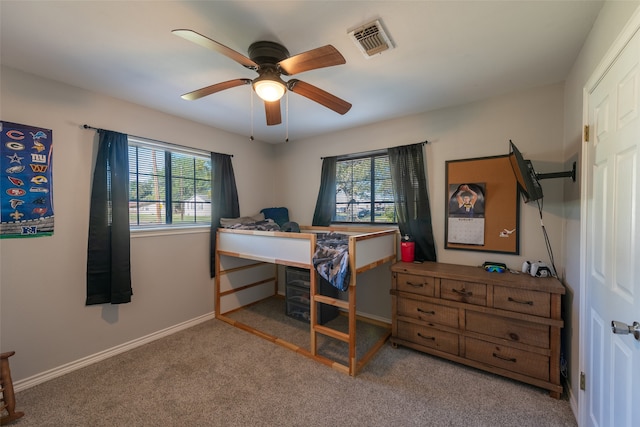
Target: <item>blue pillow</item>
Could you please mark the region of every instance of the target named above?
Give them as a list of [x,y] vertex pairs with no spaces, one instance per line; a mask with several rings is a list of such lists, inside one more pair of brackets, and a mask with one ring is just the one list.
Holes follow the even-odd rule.
[[260,212],[263,213],[266,219],[271,219],[275,222],[281,227],[286,223],[289,222],[289,218],[288,209],[285,207],[274,207],[270,208],[266,208],[261,210]]

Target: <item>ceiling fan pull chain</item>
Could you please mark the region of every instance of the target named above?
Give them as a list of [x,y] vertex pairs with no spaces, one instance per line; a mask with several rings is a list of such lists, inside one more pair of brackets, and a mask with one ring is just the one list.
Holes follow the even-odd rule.
[[250,92],[250,112],[251,130],[250,141],[254,141],[254,108],[253,103],[254,105],[253,98],[253,89],[251,89]]
[[289,133],[288,122],[289,124],[289,91],[286,92],[285,107],[285,129],[286,127],[285,143],[289,141],[288,135]]

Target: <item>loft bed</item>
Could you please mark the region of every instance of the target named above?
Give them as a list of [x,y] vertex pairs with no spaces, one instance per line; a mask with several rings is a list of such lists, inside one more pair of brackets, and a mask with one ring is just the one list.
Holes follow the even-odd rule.
[[[373,269],[396,259],[398,233],[397,229],[384,229],[369,227],[322,227],[300,226],[300,232],[267,231],[221,228],[217,231],[215,292],[216,304],[216,318],[300,353],[342,372],[354,376],[384,344],[390,335],[390,329],[358,359],[356,355],[356,286],[358,274]],[[320,295],[318,274],[310,274],[310,349],[306,350],[284,340],[232,319],[227,314],[277,294],[277,265],[291,266],[314,271],[314,255],[319,237],[327,233],[338,233],[348,236],[348,262],[350,273],[346,286],[347,300]],[[348,365],[318,354],[318,333],[348,343]],[[318,323],[317,302],[339,308],[348,315],[348,333]]]

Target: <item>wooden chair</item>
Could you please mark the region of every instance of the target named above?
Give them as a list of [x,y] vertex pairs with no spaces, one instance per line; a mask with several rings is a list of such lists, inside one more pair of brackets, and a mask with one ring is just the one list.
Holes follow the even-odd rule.
[[0,425],[4,425],[16,420],[25,414],[22,412],[15,412],[15,398],[8,359],[16,353],[12,351],[0,354],[0,392],[2,396],[0,403],[0,414],[3,414],[0,419]]

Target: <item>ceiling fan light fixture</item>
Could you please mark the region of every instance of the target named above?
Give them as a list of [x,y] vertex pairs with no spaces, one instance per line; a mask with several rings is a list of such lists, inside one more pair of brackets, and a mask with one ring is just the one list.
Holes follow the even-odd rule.
[[253,85],[254,90],[259,97],[265,101],[272,102],[280,100],[286,91],[286,87],[284,83],[280,81],[267,76],[261,76],[254,80]]
[[[308,71],[347,63],[344,58],[332,45],[327,45],[292,56],[284,46],[276,42],[270,41],[256,41],[248,47],[249,58],[242,54],[214,40],[188,29],[174,30],[173,33],[187,40],[224,55],[245,67],[259,73],[256,79],[239,78],[210,85],[182,95],[185,100],[194,100],[228,89],[243,85],[252,84],[252,88],[264,103],[267,126],[281,124],[281,105],[280,100],[288,90],[304,97],[334,111],[339,114],[345,114],[353,105],[315,86],[296,79],[283,81],[281,75],[289,76]],[[253,97],[251,104],[253,112]],[[288,112],[288,102],[286,107]]]

